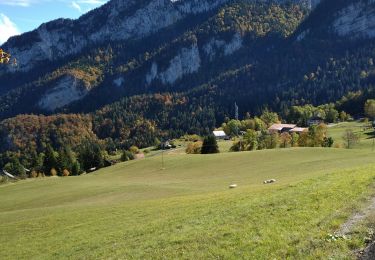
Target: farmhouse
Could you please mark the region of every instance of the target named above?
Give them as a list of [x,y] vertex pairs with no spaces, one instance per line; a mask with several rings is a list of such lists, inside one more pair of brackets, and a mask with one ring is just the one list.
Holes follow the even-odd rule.
[[225,140],[229,139],[229,138],[224,131],[220,130],[215,130],[217,131],[213,131],[213,135],[214,135],[216,139],[221,139]]
[[269,133],[282,133],[286,132],[293,133],[297,133],[299,134],[303,132],[307,132],[309,130],[306,128],[297,127],[296,125],[292,124],[275,124],[268,128]]
[[292,124],[273,124],[272,126],[268,128],[269,133],[279,133],[288,132],[296,127],[296,125]]
[[292,133],[296,133],[299,134],[305,132],[309,131],[308,130],[308,128],[306,128],[296,127],[292,129],[288,132]]

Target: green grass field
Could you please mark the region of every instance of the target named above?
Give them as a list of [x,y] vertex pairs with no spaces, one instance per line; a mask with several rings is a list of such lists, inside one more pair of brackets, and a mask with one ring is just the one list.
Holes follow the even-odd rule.
[[364,123],[356,121],[352,122],[348,122],[340,123],[332,127],[330,127],[328,132],[330,137],[334,138],[336,144],[340,144],[343,148],[345,146],[343,138],[342,138],[346,129],[350,129],[360,137],[360,141],[358,145],[355,146],[356,149],[363,149],[372,150],[374,148],[373,136],[374,130]]
[[[242,258],[267,259],[272,258],[325,258],[328,254],[338,257],[350,254],[351,248],[362,246],[359,238],[331,243],[325,241],[326,235],[333,232],[373,191],[371,186],[375,179],[375,167],[371,166],[374,154],[359,150],[301,148],[238,153],[226,153],[208,156],[171,154],[165,157],[165,169],[161,170],[161,158],[157,156],[142,160],[125,163],[101,170],[93,174],[77,177],[31,180],[0,186],[1,259],[37,258],[117,258],[160,259],[223,258],[227,259]],[[276,178],[278,183],[272,185],[263,185],[262,180]],[[237,183],[239,187],[233,190],[227,189],[230,183]]]
[[[351,214],[366,204],[366,200],[374,194],[375,174],[374,154],[366,144],[358,149],[347,150],[343,149],[304,148],[270,150],[236,153],[224,153],[212,155],[186,155],[177,150],[166,154],[163,170],[160,154],[141,160],[122,163],[90,174],[77,177],[32,179],[0,186],[0,259],[7,259],[228,259],[354,259],[353,251],[364,246],[365,226],[359,226],[348,240],[327,241],[327,236],[338,230]],[[330,134],[338,139],[346,128],[341,124],[330,129]],[[262,181],[273,178],[277,180],[276,184],[264,185]],[[233,190],[227,187],[235,182],[239,187]],[[220,143],[221,148],[229,147],[228,143]]]

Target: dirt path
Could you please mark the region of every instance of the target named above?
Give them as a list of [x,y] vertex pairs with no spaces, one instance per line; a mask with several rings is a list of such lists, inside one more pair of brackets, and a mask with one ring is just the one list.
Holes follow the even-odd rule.
[[341,227],[336,233],[337,235],[341,236],[349,234],[350,232],[356,224],[363,220],[370,215],[370,214],[375,212],[375,195],[371,200],[369,206],[353,215],[348,221],[344,223]]
[[[341,226],[341,228],[334,234],[341,236],[349,234],[356,224],[357,224],[375,212],[375,195],[370,201],[370,203],[366,208],[355,214],[346,222]],[[375,241],[368,245],[368,247],[357,257],[361,260],[374,260],[375,258]]]
[[360,260],[374,260],[375,258],[375,242],[372,242],[364,251],[362,255],[362,256],[359,257]]

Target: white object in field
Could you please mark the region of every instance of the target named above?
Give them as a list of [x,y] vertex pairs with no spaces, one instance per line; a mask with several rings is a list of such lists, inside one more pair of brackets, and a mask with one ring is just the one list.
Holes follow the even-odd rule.
[[94,171],[98,168],[95,167],[93,167],[88,170],[90,171]]
[[24,170],[27,172],[29,172],[32,171],[24,167]]
[[271,180],[267,180],[262,183],[266,184],[270,184],[276,182],[276,180],[274,179],[269,179]]
[[231,184],[229,187],[230,189],[237,188],[237,184]]
[[15,176],[14,176],[5,170],[3,170],[3,173],[7,176],[11,178],[16,179]]

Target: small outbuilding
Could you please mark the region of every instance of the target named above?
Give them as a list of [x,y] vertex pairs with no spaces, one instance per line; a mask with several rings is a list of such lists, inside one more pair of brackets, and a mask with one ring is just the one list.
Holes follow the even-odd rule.
[[224,131],[220,130],[215,130],[217,131],[213,131],[213,135],[214,135],[216,139],[223,140],[228,140],[229,138]]

